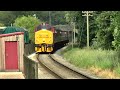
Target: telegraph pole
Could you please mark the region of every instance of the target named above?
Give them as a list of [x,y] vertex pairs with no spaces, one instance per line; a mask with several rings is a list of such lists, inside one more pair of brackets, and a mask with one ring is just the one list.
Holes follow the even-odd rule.
[[51,11],[49,11],[49,23],[51,26]]
[[85,14],[81,16],[86,16],[87,18],[87,47],[89,50],[89,16],[94,16],[92,15],[93,11],[83,11],[81,12]]
[[36,18],[37,18],[36,15],[37,14],[32,15]]
[[[74,31],[72,31],[72,49],[73,47],[73,42],[74,36],[73,38]],[[75,23],[72,22],[71,24],[73,25]],[[73,29],[74,29],[74,28],[73,27]]]
[[75,45],[75,25],[76,17],[73,17],[72,25],[73,27],[72,40],[72,45],[74,43]]
[[72,32],[72,49],[73,47],[73,30]]
[[75,21],[74,23],[74,45],[75,43]]
[[13,26],[12,22],[11,24],[11,28]]
[[74,33],[74,45],[75,43],[75,25],[76,17],[73,17],[73,25],[74,29],[73,27],[74,31],[73,29]]

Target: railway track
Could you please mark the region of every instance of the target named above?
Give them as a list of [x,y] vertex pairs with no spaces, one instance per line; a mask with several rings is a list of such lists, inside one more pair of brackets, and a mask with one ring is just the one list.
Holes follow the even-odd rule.
[[45,68],[53,75],[57,78],[60,79],[93,79],[93,78],[87,75],[82,74],[84,73],[78,72],[61,63],[56,60],[55,61],[55,56],[54,59],[52,54],[39,54],[37,57],[40,64]]
[[[42,61],[38,60],[39,62],[38,71],[39,69],[38,73],[41,75],[38,75],[38,78],[41,79],[62,79],[62,78],[52,71],[45,65],[43,65],[45,64],[40,62]],[[40,73],[41,71],[42,73],[43,74]]]

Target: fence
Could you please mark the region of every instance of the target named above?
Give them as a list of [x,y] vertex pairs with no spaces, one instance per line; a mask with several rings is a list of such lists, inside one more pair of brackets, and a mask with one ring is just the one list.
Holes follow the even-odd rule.
[[26,44],[25,47],[24,51],[25,49],[24,53],[23,58],[24,56],[24,70],[25,78],[28,79],[38,79],[38,62],[36,61],[34,61],[29,58],[28,59],[28,55],[32,54],[34,51],[34,45],[32,42],[31,44]]
[[29,55],[33,53],[34,52],[35,52],[34,48],[34,44],[32,43],[28,44],[25,44],[24,54],[27,55]]
[[24,55],[24,70],[25,78],[28,79],[38,79],[38,62],[36,61],[34,61],[30,59]]

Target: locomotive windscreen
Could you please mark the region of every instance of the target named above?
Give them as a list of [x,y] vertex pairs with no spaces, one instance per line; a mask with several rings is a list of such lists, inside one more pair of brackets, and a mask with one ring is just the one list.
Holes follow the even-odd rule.
[[37,26],[35,30],[36,31],[43,29],[50,30],[51,30],[51,26],[47,24],[43,24],[38,26]]

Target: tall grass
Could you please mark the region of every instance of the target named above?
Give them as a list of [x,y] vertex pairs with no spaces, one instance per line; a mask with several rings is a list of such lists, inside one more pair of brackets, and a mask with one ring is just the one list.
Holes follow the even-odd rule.
[[75,48],[71,49],[70,45],[63,53],[63,54],[66,59],[67,60],[71,63],[76,65],[76,66],[84,68],[97,67],[103,69],[103,70],[108,69],[112,71],[116,71],[115,72],[120,74],[120,67],[119,69],[120,65],[120,60],[118,56],[119,56],[118,53],[118,52],[111,50],[104,50],[98,49],[100,50],[89,49],[85,49],[87,48],[83,49]]

